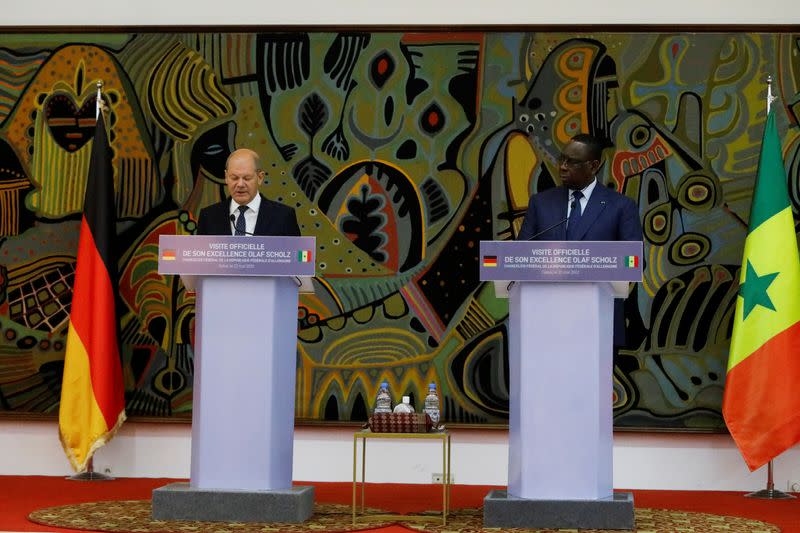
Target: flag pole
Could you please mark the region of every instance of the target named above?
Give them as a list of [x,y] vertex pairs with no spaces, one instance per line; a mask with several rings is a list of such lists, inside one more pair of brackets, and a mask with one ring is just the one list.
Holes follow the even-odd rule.
[[[95,472],[93,466],[93,457],[90,457],[87,462],[87,467],[85,471],[67,477],[68,480],[87,481],[107,481],[114,480],[114,477],[103,473]],[[96,120],[99,119],[102,108],[102,92],[103,82],[99,80],[96,85],[97,86],[96,103]]]
[[67,477],[66,480],[83,481],[110,481],[115,479],[114,477],[106,474],[94,471],[93,464],[93,456],[87,460],[87,467],[85,471]]
[[[745,497],[763,499],[793,499],[794,496],[779,490],[775,490],[774,486],[773,463],[771,459],[767,464],[767,484],[765,489],[746,494]],[[772,94],[772,84],[773,80],[771,75],[767,76],[767,91],[766,102],[767,116],[770,112],[772,103],[778,98]]]
[[762,499],[794,499],[793,495],[774,489],[773,466],[773,462],[771,459],[767,464],[767,485],[765,489],[746,494],[744,497]]
[[103,84],[102,80],[98,80],[96,84],[97,89],[96,100],[96,121],[99,117],[101,112],[102,104],[102,90]]

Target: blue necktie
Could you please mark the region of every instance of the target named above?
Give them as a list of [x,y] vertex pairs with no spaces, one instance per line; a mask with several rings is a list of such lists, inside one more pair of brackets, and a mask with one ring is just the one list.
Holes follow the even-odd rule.
[[238,207],[239,212],[239,216],[236,220],[234,228],[235,230],[234,236],[244,236],[246,233],[246,226],[244,213],[248,208],[248,206],[244,205]]
[[572,192],[572,205],[567,224],[566,240],[577,240],[577,235],[578,225],[582,214],[581,209],[580,199],[583,198],[583,194],[580,190]]

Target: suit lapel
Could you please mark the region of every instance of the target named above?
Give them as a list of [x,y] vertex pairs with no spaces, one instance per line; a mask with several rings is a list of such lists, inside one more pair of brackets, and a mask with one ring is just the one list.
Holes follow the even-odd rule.
[[254,233],[261,236],[268,235],[273,235],[269,230],[269,226],[271,221],[268,217],[267,213],[269,210],[266,198],[261,194],[261,201],[255,227]]
[[608,200],[608,190],[598,181],[587,203],[586,208],[582,214],[577,225],[576,240],[582,240],[587,231],[595,222],[607,206]]
[[[558,204],[553,207],[554,211],[549,219],[554,221],[553,222],[566,220],[567,214],[567,208],[570,191],[567,187],[561,186],[560,189]],[[558,240],[566,240],[566,235],[567,225],[565,221],[557,228],[558,236]]]
[[227,201],[222,203],[222,208],[220,214],[220,234],[225,235],[233,235],[233,226],[230,220],[230,210],[231,202],[233,201],[231,197],[227,197]]

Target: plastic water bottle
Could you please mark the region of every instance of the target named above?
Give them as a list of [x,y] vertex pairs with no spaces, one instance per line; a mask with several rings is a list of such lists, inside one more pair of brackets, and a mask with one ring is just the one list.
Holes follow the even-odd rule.
[[388,381],[382,382],[377,394],[376,401],[376,405],[373,413],[392,413],[391,402],[391,397],[389,393]]
[[410,396],[402,396],[402,403],[396,405],[393,412],[396,413],[413,413],[415,412],[413,407],[410,403]]
[[434,429],[438,427],[440,418],[439,399],[436,388],[436,384],[432,382],[429,386],[429,390],[424,402],[424,412],[428,414],[431,419]]

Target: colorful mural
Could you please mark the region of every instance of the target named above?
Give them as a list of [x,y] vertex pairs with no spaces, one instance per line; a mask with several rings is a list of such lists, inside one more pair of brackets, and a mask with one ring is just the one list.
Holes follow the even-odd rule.
[[0,414],[57,414],[78,233],[94,124],[95,82],[102,80],[110,115],[118,217],[119,303],[128,416],[186,418],[192,407],[194,297],[178,280],[157,274],[157,241],[160,234],[192,234],[199,209],[224,197],[223,169],[226,156],[237,147],[253,148],[267,163],[262,193],[296,208],[302,233],[318,237],[316,294],[302,297],[298,315],[296,418],[333,421],[365,420],[381,381],[388,380],[395,402],[405,393],[421,400],[431,380],[440,384],[444,420],[454,423],[504,424],[508,415],[507,303],[477,279],[477,244],[482,239],[514,239],[530,194],[559,184],[555,162],[561,148],[573,133],[590,132],[610,140],[600,180],[638,201],[645,234],[644,282],[633,288],[625,304],[627,344],[615,353],[614,402],[617,427],[714,429],[722,427],[721,400],[739,268],[765,112],[766,76],[774,76],[780,125],[793,205],[800,206],[800,34],[683,34],[437,33],[299,33],[0,34]]

